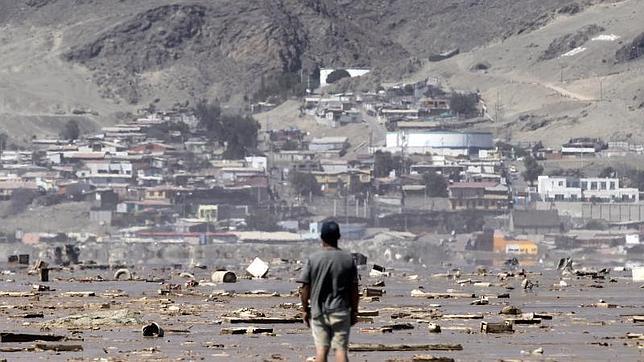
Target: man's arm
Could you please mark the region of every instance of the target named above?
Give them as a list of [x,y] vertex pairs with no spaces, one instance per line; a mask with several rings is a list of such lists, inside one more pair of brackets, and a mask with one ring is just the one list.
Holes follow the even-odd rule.
[[359,297],[359,286],[357,280],[353,283],[351,290],[351,325],[355,325],[357,323],[358,319]]
[[310,327],[310,321],[311,315],[309,302],[310,296],[310,284],[303,284],[300,288],[300,297],[304,314],[304,323],[308,326],[306,327]]

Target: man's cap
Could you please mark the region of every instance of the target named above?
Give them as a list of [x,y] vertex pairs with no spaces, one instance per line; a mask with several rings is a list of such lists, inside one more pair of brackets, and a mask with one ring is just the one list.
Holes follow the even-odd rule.
[[340,228],[338,224],[334,221],[327,221],[329,222],[324,222],[322,226],[320,235],[323,240],[338,240],[341,236],[340,232]]

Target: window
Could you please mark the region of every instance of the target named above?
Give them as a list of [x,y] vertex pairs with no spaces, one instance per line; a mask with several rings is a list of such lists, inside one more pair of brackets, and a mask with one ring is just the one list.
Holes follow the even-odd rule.
[[564,195],[560,194],[556,194],[555,197],[555,201],[563,201],[564,199]]
[[558,186],[563,187],[564,185],[564,181],[559,181],[558,184]]
[[600,188],[601,190],[605,190],[607,189],[606,182],[600,182]]
[[582,190],[586,190],[588,189],[588,185],[586,181],[582,181],[581,184],[581,186]]
[[616,188],[616,183],[615,181],[611,181],[610,184],[610,190],[615,190]]
[[597,182],[591,182],[590,185],[590,189],[593,190],[597,190]]

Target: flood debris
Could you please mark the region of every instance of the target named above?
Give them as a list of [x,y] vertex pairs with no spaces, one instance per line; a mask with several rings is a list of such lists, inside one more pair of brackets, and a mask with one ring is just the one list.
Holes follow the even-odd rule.
[[386,292],[382,289],[378,288],[364,288],[363,291],[362,295],[366,297],[381,297]]
[[499,313],[499,314],[506,315],[519,315],[523,312],[518,307],[514,306],[506,306],[502,308],[502,309]]
[[480,331],[487,334],[498,333],[513,333],[514,331],[512,322],[508,321],[497,323],[492,322],[482,321],[480,327]]
[[377,264],[373,264],[368,276],[376,278],[383,277],[387,277],[390,275],[388,271],[387,273],[385,268]]
[[286,324],[298,324],[303,322],[302,317],[286,317],[282,318],[278,317],[248,317],[244,318],[232,317],[227,317],[223,319],[231,324]]
[[273,333],[273,328],[262,328],[251,326],[247,327],[233,328],[222,328],[219,332],[223,335],[230,335],[251,334],[269,334]]
[[476,298],[476,295],[474,293],[458,292],[425,292],[419,289],[415,289],[411,291],[411,297],[416,297],[432,299],[448,299],[452,298],[456,299],[461,298]]
[[256,257],[251,264],[247,267],[246,271],[255,278],[265,278],[269,271],[269,265],[258,257]]
[[71,292],[65,292],[61,293],[62,298],[63,297],[95,297],[96,293],[93,291],[69,291]]
[[142,329],[142,335],[145,337],[163,337],[164,335],[164,330],[156,323],[154,322],[144,326]]
[[53,342],[63,341],[66,337],[62,335],[43,334],[21,333],[16,333],[4,332],[0,334],[0,343],[14,343],[33,342],[38,341]]
[[566,258],[561,258],[558,263],[557,266],[557,270],[564,271],[572,272],[573,268],[573,262],[572,258],[568,257]]
[[531,351],[526,351],[522,350],[521,353],[521,354],[526,355],[542,355],[544,352],[544,348],[543,350],[542,346]]
[[237,279],[237,277],[235,273],[231,271],[227,271],[223,270],[225,271],[216,271],[212,273],[211,277],[211,281],[215,283],[236,283]]
[[349,345],[349,352],[384,352],[407,351],[427,351],[431,350],[454,351],[459,351],[463,350],[462,344],[389,344],[367,343],[353,343]]
[[481,314],[446,314],[441,317],[444,319],[483,319],[483,315]]
[[639,267],[634,267],[631,269],[632,275],[632,280],[635,282],[640,282],[644,281],[644,266],[637,266]]
[[429,355],[415,355],[411,358],[413,362],[429,361],[438,362],[454,362],[453,358],[437,356]]
[[487,305],[489,304],[489,300],[487,297],[483,296],[480,297],[480,298],[471,302],[470,301],[470,305]]
[[431,333],[441,333],[442,329],[441,329],[440,325],[439,325],[435,323],[428,323],[428,331]]
[[359,266],[364,265],[368,264],[367,263],[368,258],[364,254],[355,252],[351,254],[353,258],[355,265]]
[[40,281],[43,282],[49,282],[49,273],[50,269],[46,268],[41,268],[40,271]]
[[123,268],[119,269],[114,273],[114,279],[117,280],[132,280],[133,278],[133,276],[129,269]]
[[122,309],[120,310],[98,311],[89,313],[72,315],[56,319],[45,323],[45,326],[52,328],[85,329],[92,329],[104,327],[130,325],[142,325],[143,323],[140,312],[132,311],[128,309]]
[[83,346],[76,344],[71,345],[67,344],[48,344],[36,343],[33,348],[37,351],[43,351],[66,352],[78,352],[83,351]]

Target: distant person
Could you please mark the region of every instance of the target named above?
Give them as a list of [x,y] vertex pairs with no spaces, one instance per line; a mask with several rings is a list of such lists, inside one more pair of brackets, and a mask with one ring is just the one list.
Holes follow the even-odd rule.
[[341,237],[339,225],[333,221],[323,223],[321,231],[322,250],[316,252],[309,257],[301,274],[297,281],[302,284],[300,296],[305,313],[304,321],[311,330],[316,348],[316,362],[325,362],[330,348],[334,348],[336,361],[348,361],[348,351],[350,328],[357,322],[358,304],[359,300],[358,291],[358,276],[357,269],[351,254],[338,248],[338,241]]

